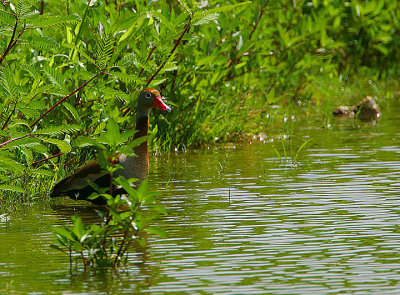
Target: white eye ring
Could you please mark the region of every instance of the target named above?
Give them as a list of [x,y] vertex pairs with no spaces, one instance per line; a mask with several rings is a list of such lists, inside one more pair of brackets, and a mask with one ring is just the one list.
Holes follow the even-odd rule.
[[147,92],[146,94],[146,98],[151,98],[151,93]]

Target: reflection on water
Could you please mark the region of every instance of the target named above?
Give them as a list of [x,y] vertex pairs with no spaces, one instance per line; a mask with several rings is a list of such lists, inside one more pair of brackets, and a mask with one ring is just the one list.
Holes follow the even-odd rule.
[[47,247],[52,242],[51,225],[66,222],[71,214],[77,212],[85,217],[87,221],[98,218],[93,208],[64,206],[53,207],[38,204],[18,209],[8,222],[0,223],[0,292],[49,292],[132,293],[136,292],[165,293],[306,294],[348,293],[375,294],[395,294],[399,288],[400,276],[400,171],[398,121],[400,116],[383,111],[383,118],[375,125],[348,120],[334,121],[331,128],[302,128],[301,138],[313,138],[297,159],[297,165],[278,159],[271,144],[244,144],[170,155],[152,159],[151,186],[159,189],[160,201],[170,213],[157,222],[169,233],[168,239],[150,238],[148,247],[130,255],[128,265],[117,273],[107,270],[97,270],[85,275],[77,269],[71,273],[65,257]]

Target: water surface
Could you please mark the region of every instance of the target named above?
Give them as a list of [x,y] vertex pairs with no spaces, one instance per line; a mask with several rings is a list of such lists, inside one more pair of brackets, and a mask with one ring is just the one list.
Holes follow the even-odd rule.
[[[352,120],[334,120],[329,128],[318,122],[296,121],[297,128],[289,134],[291,141],[285,140],[286,158],[278,137],[267,137],[268,141],[275,139],[273,143],[234,144],[184,153],[176,153],[152,158],[151,185],[153,190],[159,190],[158,199],[168,210],[168,215],[160,218],[157,225],[168,231],[169,237],[164,240],[153,236],[145,249],[130,255],[128,265],[117,273],[106,269],[89,271],[86,275],[78,266],[70,270],[68,258],[48,247],[54,241],[50,226],[65,223],[74,212],[81,214],[87,220],[96,219],[93,209],[80,206],[46,204],[38,202],[21,206],[0,223],[0,293],[33,293],[37,294],[62,293],[118,294],[123,293],[258,294],[397,294],[400,289],[400,203],[399,196],[400,158],[398,102],[382,109],[383,116],[376,125]],[[295,152],[303,142],[312,139],[294,160]],[[278,159],[274,146],[283,157]]]

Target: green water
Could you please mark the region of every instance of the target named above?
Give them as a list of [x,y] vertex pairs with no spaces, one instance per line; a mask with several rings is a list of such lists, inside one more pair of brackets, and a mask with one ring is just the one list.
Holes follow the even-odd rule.
[[27,294],[74,294],[78,293],[101,294],[167,293],[220,294],[398,294],[400,290],[400,179],[399,104],[395,102],[382,109],[383,116],[376,125],[350,120],[334,120],[329,128],[323,127],[321,121],[306,122],[298,119],[292,132],[291,143],[284,141],[289,158],[306,139],[312,139],[300,153],[294,166],[290,158],[279,159],[273,148],[274,144],[283,157],[284,152],[279,141],[253,144],[237,144],[185,153],[175,153],[151,159],[151,188],[159,191],[159,200],[168,210],[169,214],[158,221],[158,225],[168,232],[169,237],[165,239],[150,237],[147,248],[129,255],[129,263],[116,273],[108,269],[92,270],[86,274],[74,265],[71,271],[68,259],[49,247],[53,240],[50,226],[67,222],[71,214],[78,213],[87,221],[97,219],[93,209],[65,204],[58,205],[43,203],[23,204],[0,223],[0,294]]

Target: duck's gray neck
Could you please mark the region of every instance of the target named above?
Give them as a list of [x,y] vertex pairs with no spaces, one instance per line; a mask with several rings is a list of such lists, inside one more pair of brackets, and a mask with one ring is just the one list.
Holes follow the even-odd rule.
[[[138,120],[145,117],[148,119],[150,116],[151,109],[144,108],[139,105],[138,104],[136,118],[137,118],[136,123],[137,124]],[[138,127],[136,124],[136,130]]]
[[[149,173],[149,165],[148,144],[146,140],[137,146],[133,149],[135,156],[131,157],[124,155],[120,155],[120,164],[125,168],[122,170],[117,170],[120,171],[117,175],[121,175],[127,178],[136,178],[140,180],[143,180],[147,178]],[[136,129],[137,131],[132,139],[136,139],[148,135],[149,120],[149,116],[140,116],[138,114],[136,122]]]

